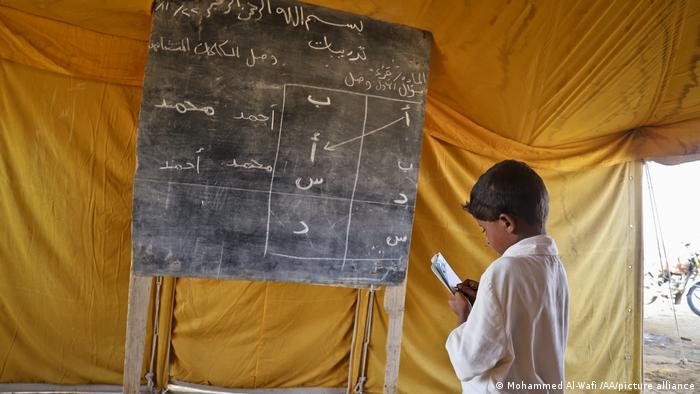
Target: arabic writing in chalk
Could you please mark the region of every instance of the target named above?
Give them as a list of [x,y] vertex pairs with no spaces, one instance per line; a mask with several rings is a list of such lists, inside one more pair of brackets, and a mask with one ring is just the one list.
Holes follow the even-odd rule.
[[326,96],[326,97],[323,101],[319,100],[315,100],[311,95],[308,95],[307,98],[308,101],[316,106],[316,108],[320,108],[322,106],[328,106],[332,103],[330,97]]
[[362,19],[357,23],[346,23],[330,21],[322,18],[314,14],[309,14],[307,10],[302,6],[294,6],[292,7],[277,7],[275,13],[284,17],[286,24],[295,27],[304,27],[307,31],[311,30],[311,22],[317,22],[329,26],[341,28],[345,28],[359,32],[363,32],[364,27]]
[[301,230],[293,231],[294,234],[305,234],[309,232],[309,228],[307,224],[303,221],[298,222],[304,227]]
[[262,114],[256,114],[258,115],[253,114],[245,115],[241,110],[240,115],[238,115],[233,118],[239,120],[241,119],[256,122],[265,122],[265,124],[271,118],[267,116]]
[[413,163],[410,163],[408,167],[404,167],[401,162],[402,161],[398,160],[398,167],[401,171],[406,172],[407,172],[413,169]]
[[149,42],[148,50],[155,52],[163,51],[172,52],[190,52],[191,48],[189,38],[185,38],[180,40],[174,40],[166,39],[161,36],[159,40]]
[[188,37],[178,40],[167,39],[161,35],[159,38],[149,43],[149,50],[153,52],[177,52],[202,56],[210,57],[214,56],[233,59],[245,59],[245,64],[249,67],[254,67],[259,64],[266,64],[274,66],[279,63],[278,57],[271,53],[258,50],[251,48],[248,50],[243,50],[244,56],[241,56],[241,50],[240,46],[233,43],[229,40],[207,41],[198,41],[190,40]]
[[173,104],[168,104],[166,100],[162,98],[162,103],[154,106],[157,108],[175,109],[178,112],[182,114],[193,111],[199,111],[204,113],[209,116],[213,116],[216,112],[212,106],[197,107],[191,102],[187,100],[181,102],[177,102]]
[[[216,56],[225,57],[240,58],[240,49],[238,45],[231,45],[229,48],[229,40],[224,40],[217,42],[200,42],[195,45],[193,51],[194,55]],[[190,39],[187,39],[188,44]]]
[[366,91],[391,91],[396,92],[402,97],[409,98],[424,95],[426,91],[426,84],[427,78],[425,72],[418,72],[404,73],[398,65],[392,66],[382,65],[377,68],[369,68],[367,74],[362,74],[350,72],[344,77],[344,82],[347,87],[354,87],[362,89]]
[[394,236],[388,236],[386,239],[386,244],[392,247],[398,245],[398,243],[403,243],[407,242],[407,236],[400,236],[396,235]]
[[316,179],[309,177],[308,179],[309,183],[307,185],[303,186],[302,185],[302,179],[301,177],[296,179],[295,183],[297,187],[301,190],[308,190],[315,185],[319,185],[323,183],[323,178],[316,178]]
[[267,172],[272,172],[273,169],[271,165],[266,166],[253,159],[248,162],[240,163],[242,164],[237,163],[235,158],[230,162],[222,162],[223,165],[230,167],[242,168],[247,169],[256,169],[263,170]]
[[178,40],[174,40],[160,36],[159,39],[149,42],[149,50],[157,53],[161,51],[174,52],[193,53],[197,55],[215,56],[240,58],[240,50],[239,46],[229,42],[229,40],[217,41],[196,41],[192,42],[188,37]]
[[164,12],[174,17],[183,17],[196,18],[200,20],[207,19],[217,13],[233,16],[242,21],[257,21],[261,20],[265,12],[271,16],[271,9],[270,0],[260,0],[259,4],[254,4],[250,2],[244,2],[240,0],[214,0],[206,7],[192,7],[174,3],[163,0],[157,0],[154,12]]
[[317,145],[318,140],[319,142],[319,137],[321,133],[315,132],[311,138],[310,139],[312,142],[312,146],[310,156],[310,160],[313,164],[315,161],[315,157]]
[[163,12],[173,17],[195,18],[202,21],[211,17],[216,14],[227,15],[241,21],[247,21],[258,22],[265,17],[282,17],[287,25],[293,27],[301,27],[308,31],[317,23],[337,28],[346,29],[362,32],[364,28],[363,20],[353,23],[345,23],[341,21],[334,21],[319,16],[313,13],[309,13],[308,8],[301,6],[277,7],[273,9],[270,0],[247,1],[237,0],[214,0],[206,7],[191,7],[164,0],[157,0],[153,13]]
[[255,114],[251,113],[246,115],[243,111],[239,111],[239,115],[234,116],[233,119],[240,120],[244,120],[252,122],[258,122],[267,126],[269,120],[270,122],[270,129],[274,131],[275,119],[275,109],[278,104],[270,105],[270,114],[268,115],[261,113]]
[[195,153],[197,154],[195,162],[187,162],[184,164],[180,164],[176,161],[170,160],[165,161],[165,165],[158,168],[161,170],[173,170],[180,171],[191,170],[195,170],[198,175],[200,172],[200,153],[204,151],[204,147],[200,147]]
[[246,65],[249,67],[254,67],[258,63],[264,63],[266,62],[272,65],[277,65],[278,61],[276,56],[272,55],[268,55],[267,53],[263,53],[258,56],[255,55],[255,50],[251,48],[249,57],[246,60]]
[[394,203],[399,204],[404,204],[408,202],[408,197],[403,193],[399,193],[399,194],[401,198],[393,200]]
[[333,57],[346,59],[351,62],[354,62],[358,60],[365,61],[367,60],[366,54],[364,46],[359,46],[355,49],[351,50],[341,49],[333,49],[333,43],[329,41],[325,34],[322,41],[316,41],[312,40],[307,43],[309,47],[315,50],[324,50],[328,51],[331,55]]

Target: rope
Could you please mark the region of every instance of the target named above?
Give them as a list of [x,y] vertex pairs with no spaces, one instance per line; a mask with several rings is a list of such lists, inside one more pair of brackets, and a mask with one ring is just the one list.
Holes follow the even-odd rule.
[[667,285],[669,296],[674,318],[676,331],[679,339],[681,359],[679,361],[684,365],[687,361],[684,349],[683,341],[680,333],[674,300],[671,288],[671,273],[670,269],[660,220],[658,214],[658,210],[656,202],[655,195],[648,163],[644,162],[644,166],[650,198],[650,202],[654,224],[657,247],[662,273],[664,272],[664,263],[668,278]]

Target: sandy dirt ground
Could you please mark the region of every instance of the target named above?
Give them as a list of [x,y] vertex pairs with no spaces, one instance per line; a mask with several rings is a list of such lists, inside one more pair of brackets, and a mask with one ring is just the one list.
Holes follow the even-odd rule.
[[[688,306],[684,296],[681,304],[675,306],[678,328],[678,332],[671,303],[666,299],[657,299],[654,303],[644,306],[644,382],[653,384],[655,389],[643,391],[650,394],[662,393],[666,394],[675,393],[700,393],[700,316],[695,315]],[[670,384],[694,384],[695,390],[675,389],[671,388]],[[665,385],[657,389],[659,384]]]

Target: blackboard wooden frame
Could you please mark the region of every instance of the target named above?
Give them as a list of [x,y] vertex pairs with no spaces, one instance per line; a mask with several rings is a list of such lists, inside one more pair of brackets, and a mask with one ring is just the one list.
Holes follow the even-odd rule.
[[[125,349],[123,384],[123,394],[137,394],[142,393],[141,381],[146,339],[148,313],[152,284],[155,278],[151,276],[143,276],[131,272],[130,279]],[[397,286],[385,286],[384,307],[388,317],[388,325],[386,349],[386,360],[383,389],[383,394],[393,394],[397,392],[403,322],[405,307],[406,281]],[[351,393],[353,388],[348,385],[346,393]],[[276,389],[275,392],[283,393],[285,389]],[[297,389],[289,389],[290,394],[295,393]]]
[[[427,83],[427,64],[432,40],[430,33],[377,21],[368,18],[287,0],[261,0],[258,4],[220,0],[188,1],[157,0],[154,5],[154,27],[148,49],[162,57],[187,59],[157,71],[176,72],[211,72],[210,64],[237,64],[236,78],[246,79],[253,72],[269,79],[266,84],[253,83],[239,86],[248,91],[283,91],[281,103],[270,105],[271,112],[240,113],[234,120],[252,123],[271,120],[271,130],[278,121],[279,133],[274,161],[238,157],[224,161],[223,151],[197,145],[189,157],[174,157],[173,151],[159,145],[165,129],[167,135],[177,135],[180,125],[171,121],[160,131],[151,132],[160,119],[190,116],[188,126],[211,127],[211,123],[202,123],[231,109],[231,103],[210,103],[205,100],[232,89],[194,90],[196,100],[189,97],[168,97],[162,94],[181,88],[153,70],[164,65],[149,58],[140,121],[138,167],[134,191],[134,205],[139,214],[134,217],[135,244],[130,281],[124,368],[123,393],[139,393],[151,286],[155,276],[189,276],[219,279],[277,280],[347,287],[385,289],[384,307],[389,319],[383,393],[395,393],[397,388],[408,262]],[[307,89],[302,96],[318,108],[329,105],[331,94],[360,97],[364,102],[364,119],[359,136],[336,134],[314,142],[311,159],[323,155],[337,159],[339,147],[359,139],[359,154],[353,167],[354,177],[345,234],[344,254],[329,256],[303,256],[267,248],[274,239],[270,224],[273,189],[282,139],[282,124],[288,91]],[[165,194],[164,203],[167,210],[171,184],[258,193],[263,190],[233,187],[209,179],[202,184],[182,175],[198,173],[207,159],[199,153],[212,154],[208,164],[219,163],[219,173],[223,167],[271,173],[267,201],[267,228],[264,240],[264,263],[271,267],[269,271],[256,271],[242,262],[223,261],[223,256],[233,251],[206,239],[202,244],[169,232],[181,223],[171,218],[163,232],[142,219],[159,210],[150,203]],[[405,209],[408,215],[383,231],[380,242],[350,244],[350,229],[365,137],[376,140],[388,136],[392,125],[403,125],[411,132],[397,137],[412,149],[392,157],[393,170],[402,176],[387,173],[382,181],[366,186],[364,203]],[[314,72],[298,79],[280,81],[273,77],[278,74],[289,78],[294,68],[284,70],[285,61],[275,43],[247,47],[231,37],[241,38],[241,32],[259,32],[265,29],[235,30],[246,23],[266,20],[274,19],[296,34],[306,34],[296,38],[308,53],[300,58],[287,60]],[[285,259],[299,259],[289,266],[303,265],[305,260],[316,261],[331,260],[327,268],[342,260],[342,268],[324,276],[315,273],[294,276],[295,271],[275,271],[287,263]],[[400,103],[401,116],[395,119],[374,120],[375,124],[369,128],[368,112],[389,102]],[[169,27],[184,23],[199,33],[197,37],[167,36],[168,30],[155,25],[167,12]],[[299,195],[324,181],[316,175],[306,174],[302,182],[297,179],[296,189],[279,191],[279,195]],[[178,244],[179,238],[202,249],[194,269],[182,270],[188,256]],[[205,19],[217,14],[228,14],[230,24],[220,26],[222,35],[202,24]],[[412,170],[411,187],[394,182]],[[371,192],[380,189],[383,183],[391,183],[393,195]],[[343,200],[342,196],[321,193],[309,197]],[[309,230],[309,225],[297,218],[297,223],[305,228],[294,228],[295,235]],[[382,154],[389,150],[386,140],[374,147]],[[376,64],[357,67],[373,55]],[[387,168],[387,163],[375,161],[374,170]],[[374,27],[374,37],[357,38]],[[218,258],[218,271],[212,271],[212,257]],[[267,40],[280,35],[278,31],[262,36]],[[199,204],[200,191],[194,191],[192,200]],[[149,185],[166,185],[168,193]],[[280,237],[282,244],[289,245],[290,238]],[[370,209],[364,215],[371,218],[375,213]],[[316,38],[307,34],[316,28]],[[334,96],[332,101],[343,101],[340,96]],[[150,89],[156,85],[167,88]]]

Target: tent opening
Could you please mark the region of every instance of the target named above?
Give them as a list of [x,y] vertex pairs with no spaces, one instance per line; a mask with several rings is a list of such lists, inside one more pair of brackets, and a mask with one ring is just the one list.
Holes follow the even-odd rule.
[[655,385],[692,383],[692,376],[699,370],[700,356],[700,253],[700,228],[697,223],[700,218],[700,205],[697,200],[700,195],[700,160],[674,165],[665,165],[655,162],[645,162],[643,184],[644,304],[643,337],[644,381]]

